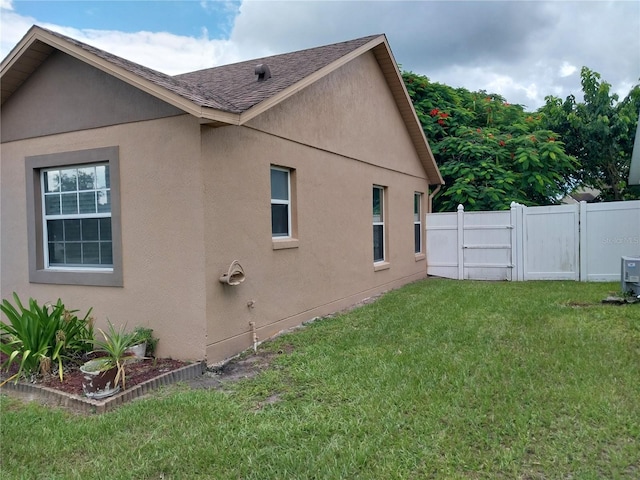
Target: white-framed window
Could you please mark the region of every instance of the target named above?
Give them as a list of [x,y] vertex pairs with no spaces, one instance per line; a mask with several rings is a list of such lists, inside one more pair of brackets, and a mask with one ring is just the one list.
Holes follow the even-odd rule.
[[373,251],[374,263],[383,262],[385,261],[385,218],[384,216],[385,188],[381,186],[373,185],[373,203],[372,207],[373,219]]
[[119,148],[114,146],[25,157],[27,204],[27,222],[29,281],[33,283],[105,286],[123,286],[119,167]]
[[414,192],[414,197],[414,252],[418,254],[422,253],[422,221],[421,223],[422,213],[421,209],[422,201],[422,194],[418,192]]
[[109,164],[103,163],[50,168],[41,170],[40,175],[42,196],[44,269],[100,269],[113,271],[113,257],[111,215],[111,188]]
[[272,238],[287,238],[292,237],[291,187],[291,170],[281,167],[271,166],[271,212]]

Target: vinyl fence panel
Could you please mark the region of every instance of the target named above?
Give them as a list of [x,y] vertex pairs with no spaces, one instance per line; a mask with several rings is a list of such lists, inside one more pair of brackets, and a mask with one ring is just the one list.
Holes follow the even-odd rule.
[[581,205],[581,259],[580,280],[585,281],[620,281],[620,265],[622,256],[640,257],[640,201],[620,202],[587,204]]
[[465,212],[461,204],[455,213],[434,213],[426,215],[427,255],[427,274],[449,278],[487,280],[547,280],[616,281],[620,280],[620,264],[622,256],[640,257],[640,201],[591,204],[583,202],[579,204],[533,207],[512,204],[510,211],[481,212]]
[[523,224],[524,280],[579,280],[579,204],[569,205],[529,207],[523,209]]

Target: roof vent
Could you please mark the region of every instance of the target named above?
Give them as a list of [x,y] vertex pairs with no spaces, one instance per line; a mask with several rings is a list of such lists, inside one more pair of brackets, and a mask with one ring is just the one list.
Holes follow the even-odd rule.
[[254,70],[255,75],[258,75],[258,81],[264,81],[270,78],[271,78],[271,73],[269,68],[267,64],[260,64],[255,67],[255,72]]

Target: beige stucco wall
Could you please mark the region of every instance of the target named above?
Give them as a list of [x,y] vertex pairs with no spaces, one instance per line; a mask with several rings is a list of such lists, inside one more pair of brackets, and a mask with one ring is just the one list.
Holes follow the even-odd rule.
[[[247,127],[203,128],[203,165],[205,176],[205,218],[207,289],[208,361],[217,361],[250,346],[252,341],[250,322],[255,322],[260,340],[308,319],[344,308],[372,295],[427,276],[424,255],[415,257],[413,240],[413,193],[427,193],[426,175],[412,145],[384,79],[372,55],[366,54],[251,121]],[[270,207],[270,168],[273,164],[295,169],[297,246],[287,249],[275,249],[271,238]],[[374,184],[387,186],[387,222],[388,268],[374,271],[372,239],[372,188]],[[234,287],[224,286],[217,279],[234,259],[239,260],[246,273],[246,282]]]
[[[206,332],[204,323],[205,285],[203,231],[203,189],[200,161],[200,126],[195,118],[185,115],[175,117],[48,136],[2,144],[0,155],[0,296],[8,299],[14,290],[24,299],[32,297],[44,302],[62,298],[65,304],[84,313],[91,306],[98,326],[105,326],[107,318],[117,325],[126,323],[130,329],[138,325],[149,325],[160,339],[158,355],[187,359],[203,359]],[[24,160],[27,156],[96,148],[107,146],[119,146],[124,287],[104,287],[34,284],[28,279],[25,174]]]

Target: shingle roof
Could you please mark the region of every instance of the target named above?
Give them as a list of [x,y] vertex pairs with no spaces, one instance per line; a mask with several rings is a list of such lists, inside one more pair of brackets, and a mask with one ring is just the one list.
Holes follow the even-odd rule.
[[[227,111],[235,113],[240,113],[271,97],[356,49],[366,44],[381,35],[374,35],[353,40],[315,48],[236,63],[175,76],[174,78],[183,81],[204,92],[215,92],[216,96],[233,107]],[[254,72],[255,66],[261,64],[267,64],[272,75],[270,79],[258,82]]]
[[[49,33],[155,84],[173,92],[203,107],[208,107],[231,113],[241,113],[269,98],[381,35],[374,35],[334,44],[216,67],[174,76],[170,76],[117,56],[61,34],[42,28]],[[268,64],[272,75],[270,79],[258,82],[253,68],[259,64]]]

